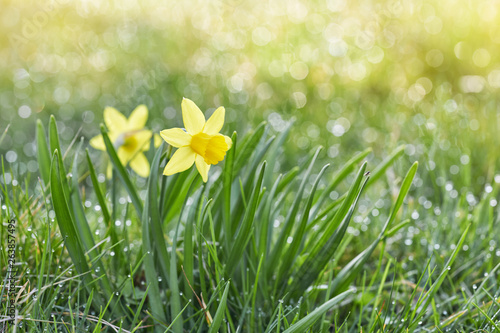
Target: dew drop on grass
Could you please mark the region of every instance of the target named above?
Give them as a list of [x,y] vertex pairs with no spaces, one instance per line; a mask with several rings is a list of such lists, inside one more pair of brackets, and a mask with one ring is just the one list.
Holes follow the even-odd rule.
[[[162,280],[162,278],[160,277],[158,277],[158,282],[161,282]],[[129,276],[130,276],[130,275],[129,274]]]
[[293,237],[288,237],[287,239],[287,243],[291,244],[293,240]]
[[115,252],[111,251],[110,254],[110,256],[115,256]]
[[477,289],[477,285],[474,284],[472,287],[475,291]]

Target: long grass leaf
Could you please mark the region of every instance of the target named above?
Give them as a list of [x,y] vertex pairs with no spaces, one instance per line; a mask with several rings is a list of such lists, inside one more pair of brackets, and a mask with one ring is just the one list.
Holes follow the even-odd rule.
[[143,208],[142,203],[135,189],[125,168],[122,164],[119,158],[113,145],[110,140],[105,128],[104,125],[101,125],[101,131],[108,155],[109,155],[111,162],[113,166],[117,172],[118,176],[123,183],[127,191],[136,210],[138,216],[142,216]]
[[51,163],[51,159],[49,149],[46,138],[46,133],[42,122],[38,118],[37,123],[37,129],[36,133],[37,141],[37,151],[39,170],[43,181],[46,187],[48,185],[50,178]]
[[336,296],[315,309],[305,317],[300,320],[294,324],[284,331],[284,333],[300,333],[307,332],[322,315],[347,297],[353,294],[354,291],[348,290]]
[[210,333],[214,332],[218,332],[226,311],[226,303],[229,291],[230,283],[230,281],[228,281],[225,288],[218,307],[208,332]]

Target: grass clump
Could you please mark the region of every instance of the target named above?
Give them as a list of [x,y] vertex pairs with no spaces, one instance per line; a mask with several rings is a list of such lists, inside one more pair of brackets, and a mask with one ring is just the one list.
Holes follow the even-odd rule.
[[[173,150],[165,144],[157,148],[150,144],[151,167],[149,179],[144,183],[121,163],[104,127],[102,134],[113,169],[110,181],[96,171],[95,161],[87,150],[83,159],[83,141],[62,152],[54,117],[49,122],[48,137],[41,121],[37,126],[38,156],[41,177],[35,191],[4,181],[2,189],[2,215],[18,219],[19,267],[16,326],[25,331],[58,331],[245,332],[348,332],[357,331],[382,332],[496,329],[497,298],[498,288],[494,227],[498,216],[492,203],[498,190],[492,187],[473,208],[465,192],[457,203],[444,191],[441,207],[431,208],[413,181],[419,179],[416,162],[391,184],[382,177],[397,170],[403,147],[397,149],[369,172],[366,160],[370,150],[360,152],[332,173],[330,165],[319,166],[317,161],[322,151],[321,147],[301,160],[295,168],[276,176],[274,171],[281,158],[278,148],[287,137],[289,129],[273,136],[265,123],[239,139],[235,132],[232,136],[233,146],[228,152],[222,168],[216,168],[206,184],[194,169],[167,177],[160,175]],[[427,217],[416,222],[419,213]],[[2,268],[8,258],[2,256]],[[447,229],[457,220],[462,222]]]

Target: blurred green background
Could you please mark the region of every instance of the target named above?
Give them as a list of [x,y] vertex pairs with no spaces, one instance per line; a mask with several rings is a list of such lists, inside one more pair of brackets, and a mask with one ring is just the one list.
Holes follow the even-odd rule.
[[67,146],[81,127],[81,135],[89,138],[98,134],[104,106],[114,106],[127,116],[139,104],[145,103],[150,111],[149,125],[154,131],[182,125],[180,107],[181,97],[188,97],[209,113],[221,104],[226,107],[228,120],[222,132],[245,131],[266,119],[276,133],[282,131],[288,121],[295,119],[290,138],[285,147],[287,170],[300,158],[320,144],[326,147],[325,159],[332,160],[335,168],[358,150],[373,147],[375,159],[382,159],[401,143],[406,143],[407,161],[420,160],[426,169],[440,173],[440,177],[429,176],[440,186],[448,179],[478,191],[493,180],[498,160],[500,69],[500,3],[496,1],[348,1],[336,0],[314,1],[119,1],[1,1],[0,68],[0,131],[10,126],[0,148],[7,162],[16,163],[19,176],[37,169],[34,135],[36,118],[46,122],[50,114],[56,114],[62,138]]

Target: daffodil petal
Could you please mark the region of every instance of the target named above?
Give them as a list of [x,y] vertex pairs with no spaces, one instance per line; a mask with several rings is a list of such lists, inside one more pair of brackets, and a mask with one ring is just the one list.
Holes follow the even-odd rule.
[[155,147],[159,147],[161,145],[162,141],[162,140],[160,136],[161,135],[155,134],[154,135],[154,145]]
[[149,163],[147,159],[143,153],[138,153],[130,162],[130,166],[134,172],[138,174],[140,176],[145,178],[149,176],[150,171],[150,167]]
[[144,105],[138,105],[132,112],[128,120],[128,130],[130,131],[141,130],[145,127],[148,117],[148,110],[146,106]]
[[224,107],[220,107],[216,109],[212,115],[207,121],[203,129],[203,132],[210,135],[214,135],[220,132],[224,124],[225,113],[225,109]]
[[117,149],[117,154],[119,158],[119,159],[123,166],[126,166],[133,157],[134,157],[135,153],[136,152],[126,150],[122,147],[121,147]]
[[167,164],[164,170],[163,174],[168,176],[176,173],[184,171],[190,168],[193,164],[195,160],[195,154],[193,150],[189,147],[182,147],[177,150],[173,155],[170,160]]
[[232,146],[232,139],[229,137],[224,135],[224,138],[226,143],[228,147],[227,150],[229,150]]
[[187,131],[192,135],[199,133],[202,131],[205,124],[205,118],[202,112],[196,105],[194,102],[186,98],[183,98],[181,105],[184,125]]
[[198,171],[202,177],[203,181],[206,183],[208,179],[208,172],[210,168],[210,165],[205,162],[203,157],[199,155],[196,155],[195,162],[196,166]]
[[179,128],[174,128],[170,129],[164,130],[160,132],[161,137],[169,144],[174,147],[177,148],[190,145],[191,141],[191,135]]
[[93,137],[89,142],[92,147],[99,150],[105,151],[106,149],[102,135],[100,135]]
[[148,151],[150,146],[151,136],[153,135],[152,131],[148,130],[144,130],[134,134],[133,136],[137,143],[137,147],[136,152],[141,151]]
[[116,109],[112,107],[106,107],[104,111],[104,121],[109,131],[115,133],[119,133],[126,132],[128,125],[128,121],[126,117]]
[[111,162],[108,162],[106,173],[106,176],[108,179],[112,178],[112,166]]

